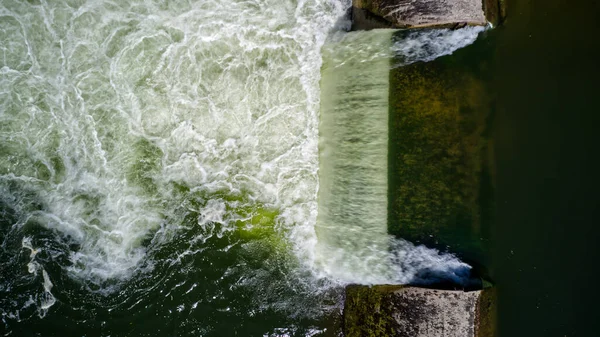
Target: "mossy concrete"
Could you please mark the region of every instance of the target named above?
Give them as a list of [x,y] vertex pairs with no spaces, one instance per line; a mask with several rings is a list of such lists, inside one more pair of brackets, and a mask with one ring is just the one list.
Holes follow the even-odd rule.
[[497,316],[497,289],[493,287],[488,287],[482,290],[478,299],[475,320],[476,318],[475,327],[475,337],[489,337],[496,336],[497,326],[496,320]]
[[448,248],[470,262],[485,264],[482,258],[485,249],[482,238],[487,236],[492,217],[493,195],[490,130],[491,126],[490,106],[491,98],[483,82],[456,62],[453,57],[429,63],[417,63],[394,69],[390,73],[389,207],[388,232],[408,240],[444,250]]
[[497,26],[501,24],[505,21],[506,17],[506,0],[483,0],[483,6],[487,21],[491,23],[493,26]]
[[387,336],[434,337],[438,336],[451,337],[495,337],[495,300],[493,288],[468,292],[430,289],[407,286],[382,285],[370,286],[351,285],[346,288],[346,298],[344,312],[343,330],[346,337],[372,337]]

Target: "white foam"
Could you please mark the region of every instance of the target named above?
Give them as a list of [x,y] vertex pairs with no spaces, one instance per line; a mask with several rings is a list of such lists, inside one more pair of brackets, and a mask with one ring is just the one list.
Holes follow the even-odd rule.
[[32,304],[37,303],[38,313],[39,317],[42,318],[47,314],[49,308],[55,304],[56,300],[54,296],[51,292],[53,285],[48,274],[41,264],[35,260],[36,256],[40,251],[39,249],[33,247],[31,237],[24,237],[22,240],[22,248],[29,249],[30,251],[30,261],[27,265],[29,273],[33,274],[35,278],[41,269],[42,277],[42,283],[44,291],[42,294],[36,295],[36,301],[32,298],[22,306],[25,308]]
[[401,66],[420,61],[428,62],[445,55],[449,55],[457,50],[465,47],[475,42],[479,34],[484,31],[487,27],[477,26],[468,26],[460,29],[426,29],[410,31],[405,31],[396,38],[391,48],[393,52],[399,59],[396,66]]

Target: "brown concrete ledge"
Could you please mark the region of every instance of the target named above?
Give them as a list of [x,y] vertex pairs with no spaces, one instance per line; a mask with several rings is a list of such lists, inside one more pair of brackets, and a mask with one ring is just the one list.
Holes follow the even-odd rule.
[[491,337],[495,336],[495,289],[491,288],[475,291],[456,291],[429,289],[409,286],[379,285],[370,287],[366,286],[352,285],[346,288],[346,296],[343,328],[345,337],[386,336],[409,337]]
[[353,30],[365,30],[377,28],[423,28],[427,27],[450,28],[467,25],[487,25],[488,21],[495,25],[500,22],[504,14],[503,5],[505,0],[353,0],[352,12]]

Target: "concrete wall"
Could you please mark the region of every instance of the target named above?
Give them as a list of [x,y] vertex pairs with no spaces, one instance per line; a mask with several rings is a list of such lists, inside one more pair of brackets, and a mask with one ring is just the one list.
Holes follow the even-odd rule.
[[491,337],[495,336],[495,292],[494,288],[468,292],[430,289],[406,286],[381,285],[372,287],[353,285],[347,287],[344,314],[344,335],[348,337],[383,336],[414,337]]
[[504,0],[375,0],[353,0],[353,30],[381,28],[409,28],[432,27],[443,27],[452,28],[458,25],[486,25],[489,20],[493,24],[499,23],[504,12],[503,7]]

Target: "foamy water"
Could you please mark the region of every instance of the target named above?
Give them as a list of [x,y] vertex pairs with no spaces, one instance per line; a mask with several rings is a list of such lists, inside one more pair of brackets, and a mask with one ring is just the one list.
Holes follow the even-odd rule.
[[[35,190],[44,207],[36,216],[44,218],[43,222],[81,244],[81,250],[73,255],[73,275],[102,279],[125,277],[145,254],[139,242],[159,227],[166,217],[171,200],[165,200],[172,183],[208,192],[249,193],[248,199],[283,210],[281,222],[289,226],[314,224],[317,184],[317,134],[319,91],[320,48],[328,31],[343,12],[344,6],[332,2],[281,3],[213,1],[164,9],[146,2],[121,5],[107,2],[85,3],[75,9],[66,4],[34,6],[24,5],[5,6],[3,22],[15,32],[9,36],[15,46],[5,52],[2,70],[3,104],[3,141],[9,153],[2,162],[3,180],[17,181]],[[203,213],[213,213],[211,220],[223,219],[219,206],[207,205]]]
[[485,31],[488,27],[476,26],[469,26],[459,29],[427,29],[401,32],[394,37],[391,49],[397,58],[394,66],[401,66],[420,61],[428,62],[442,56],[449,55],[455,51],[474,43],[481,32]]
[[[173,263],[211,248],[201,243],[240,230],[268,224],[292,258],[283,260],[306,287],[331,287],[348,283],[411,282],[421,269],[462,270],[467,267],[453,257],[387,237],[382,203],[349,223],[333,214],[318,213],[327,202],[337,203],[337,188],[347,193],[353,182],[323,178],[319,172],[352,178],[351,174],[319,160],[319,117],[321,102],[321,73],[323,45],[329,68],[373,65],[374,82],[383,77],[400,42],[391,43],[391,33],[354,33],[346,40],[341,29],[348,25],[343,18],[350,3],[330,0],[292,1],[212,1],[135,2],[79,1],[48,3],[5,1],[0,6],[0,149],[0,183],[5,207],[15,213],[15,220],[4,230],[5,244],[14,237],[21,237],[21,250],[30,252],[29,271],[42,287],[35,302],[42,317],[55,302],[52,276],[36,258],[36,237],[21,234],[35,226],[51,231],[65,246],[66,261],[60,265],[70,278],[108,294],[119,289],[119,283],[154,269],[153,252],[178,240],[179,234],[196,227],[189,248],[172,254]],[[386,170],[372,176],[383,189],[372,192],[376,199],[355,200],[357,208],[384,201]],[[372,91],[383,121],[387,103],[385,79]],[[466,39],[452,37],[448,48],[439,47],[438,55],[467,44]],[[387,120],[364,130],[364,138],[387,127]],[[318,201],[319,181],[332,182],[337,187],[325,189]],[[411,42],[409,59],[428,58],[416,51],[419,47]],[[335,118],[324,114],[325,131],[335,129]],[[319,234],[317,227],[344,234],[344,243],[323,231]],[[361,129],[361,122],[338,129],[346,132]],[[379,165],[386,163],[387,150],[376,155]],[[251,275],[239,279],[238,284],[255,284]],[[331,143],[320,150],[342,149],[344,145]],[[383,138],[366,145],[385,148]],[[364,154],[372,153],[368,146],[357,150]],[[322,79],[334,84],[335,76]],[[380,261],[377,267],[370,269],[372,261]]]

